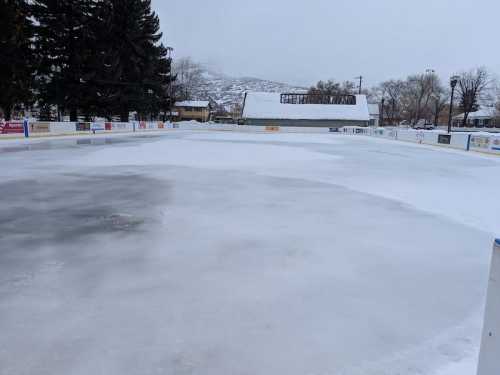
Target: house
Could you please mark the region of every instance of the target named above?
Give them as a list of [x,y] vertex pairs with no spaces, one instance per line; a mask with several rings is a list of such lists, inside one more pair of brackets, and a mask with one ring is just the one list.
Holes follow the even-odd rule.
[[493,107],[484,107],[475,112],[469,113],[466,126],[463,126],[464,113],[463,113],[453,117],[453,128],[462,130],[474,128],[474,129],[481,128],[487,128],[500,130],[499,112]]
[[269,126],[288,126],[340,128],[344,126],[369,126],[370,117],[366,95],[342,95],[334,96],[299,93],[283,94],[277,93],[247,92],[245,96],[242,113],[242,122],[246,125]]
[[378,127],[380,122],[380,109],[378,104],[374,103],[369,103],[368,106],[369,110],[370,120],[369,125],[374,127]]
[[210,109],[211,107],[209,101],[184,101],[180,102],[176,102],[174,106],[174,111],[177,112],[176,121],[188,121],[193,120],[201,122],[206,122],[210,120]]

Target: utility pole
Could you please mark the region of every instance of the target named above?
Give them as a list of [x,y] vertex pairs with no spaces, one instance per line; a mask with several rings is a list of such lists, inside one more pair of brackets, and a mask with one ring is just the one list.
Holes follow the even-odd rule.
[[360,95],[362,91],[362,87],[363,77],[362,75],[359,76],[354,78],[357,79],[359,80],[359,93]]

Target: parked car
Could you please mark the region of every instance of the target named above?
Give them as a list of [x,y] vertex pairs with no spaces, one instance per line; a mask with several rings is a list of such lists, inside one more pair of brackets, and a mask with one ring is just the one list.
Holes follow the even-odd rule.
[[427,120],[423,119],[420,119],[413,127],[414,129],[421,130],[431,130],[435,129],[435,128],[434,124],[429,123]]

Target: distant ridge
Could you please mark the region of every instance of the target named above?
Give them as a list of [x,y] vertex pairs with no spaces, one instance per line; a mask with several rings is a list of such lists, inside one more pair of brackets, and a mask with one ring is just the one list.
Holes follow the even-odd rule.
[[208,99],[216,101],[220,105],[225,106],[229,106],[237,103],[242,104],[245,91],[274,92],[294,92],[307,90],[306,88],[252,77],[241,77],[237,78],[228,76],[224,74],[206,69],[202,75],[202,83],[193,91],[193,97],[197,99]]

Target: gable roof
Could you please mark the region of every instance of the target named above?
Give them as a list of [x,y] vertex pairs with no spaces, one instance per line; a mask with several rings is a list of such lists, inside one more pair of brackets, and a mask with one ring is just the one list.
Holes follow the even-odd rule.
[[209,106],[209,101],[180,101],[182,102],[177,102],[175,103],[175,107],[200,107],[204,108]]
[[[472,120],[475,119],[493,118],[498,115],[498,113],[496,109],[492,107],[484,107],[475,112],[470,112],[467,118]],[[453,117],[455,119],[463,119],[464,117],[464,113],[458,115]]]
[[259,119],[306,120],[346,120],[369,121],[370,117],[367,100],[365,95],[356,95],[356,105],[322,104],[282,104],[280,101],[280,93],[246,92],[243,113],[243,118]]

